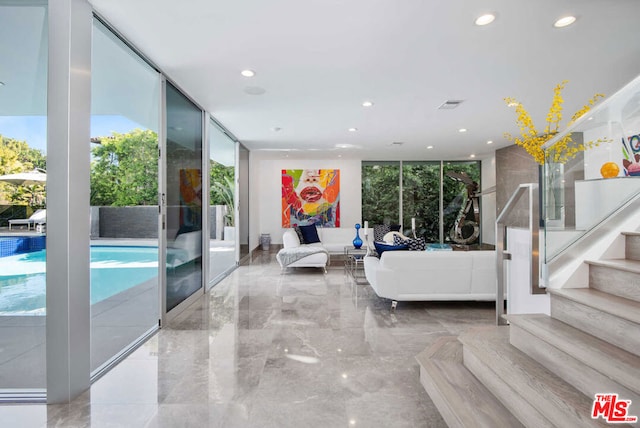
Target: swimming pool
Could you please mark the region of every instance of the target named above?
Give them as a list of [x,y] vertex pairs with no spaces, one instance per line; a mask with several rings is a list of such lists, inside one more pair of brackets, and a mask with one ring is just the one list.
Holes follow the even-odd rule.
[[[90,301],[94,304],[147,281],[157,276],[158,268],[158,247],[124,246],[92,246],[90,267],[91,283]],[[44,315],[46,304],[46,250],[14,255],[0,258],[0,315]]]

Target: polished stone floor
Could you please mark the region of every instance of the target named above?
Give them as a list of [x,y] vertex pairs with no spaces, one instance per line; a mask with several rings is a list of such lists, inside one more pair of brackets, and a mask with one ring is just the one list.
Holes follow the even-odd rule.
[[325,275],[321,269],[306,268],[290,269],[282,274],[273,254],[260,253],[251,263],[236,270],[178,318],[172,326],[161,331],[69,405],[0,405],[0,427],[290,427],[446,427],[435,407],[419,382],[419,369],[414,357],[437,338],[444,335],[456,335],[466,327],[494,323],[493,303],[456,303],[436,302],[400,303],[395,313],[391,313],[389,301],[376,297],[368,285],[355,284],[335,262]]

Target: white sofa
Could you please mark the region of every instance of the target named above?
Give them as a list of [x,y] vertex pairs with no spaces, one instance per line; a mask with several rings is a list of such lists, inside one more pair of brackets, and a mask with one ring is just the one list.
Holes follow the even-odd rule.
[[[329,260],[329,255],[327,250],[323,247],[322,243],[301,244],[297,234],[293,229],[287,229],[283,234],[283,247],[278,253],[276,258],[283,270],[286,267],[320,267],[326,270],[326,266]],[[286,253],[294,253],[307,250],[308,249],[318,249],[322,251],[307,255],[300,259],[292,263],[286,264]]]
[[398,301],[424,301],[473,300],[490,301],[495,300],[497,283],[495,251],[385,251],[380,259],[370,256],[365,257],[364,262],[365,277],[378,296],[392,300],[392,309]]

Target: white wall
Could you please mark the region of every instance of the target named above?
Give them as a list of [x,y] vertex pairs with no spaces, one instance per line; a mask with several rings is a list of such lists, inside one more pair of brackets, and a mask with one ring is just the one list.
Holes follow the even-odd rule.
[[281,244],[284,230],[281,223],[281,173],[283,169],[340,169],[340,228],[347,228],[355,232],[354,225],[363,221],[361,217],[361,161],[357,159],[303,159],[285,158],[280,154],[274,156],[274,153],[252,151],[250,158],[250,169],[251,173],[250,188],[250,230],[254,231],[250,237],[250,249],[258,246],[260,234],[269,233],[273,244]]

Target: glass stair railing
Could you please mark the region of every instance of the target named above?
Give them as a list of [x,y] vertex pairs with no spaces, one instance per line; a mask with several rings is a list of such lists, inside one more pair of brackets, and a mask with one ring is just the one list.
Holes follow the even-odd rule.
[[[545,255],[540,259],[547,267],[574,245],[640,198],[640,75],[627,85],[576,121],[573,125],[557,135],[544,146],[546,162],[541,173],[542,216],[544,228],[542,250]],[[553,158],[557,146],[570,133],[572,144],[588,146],[590,142],[602,141],[581,152],[564,164],[554,163]]]

